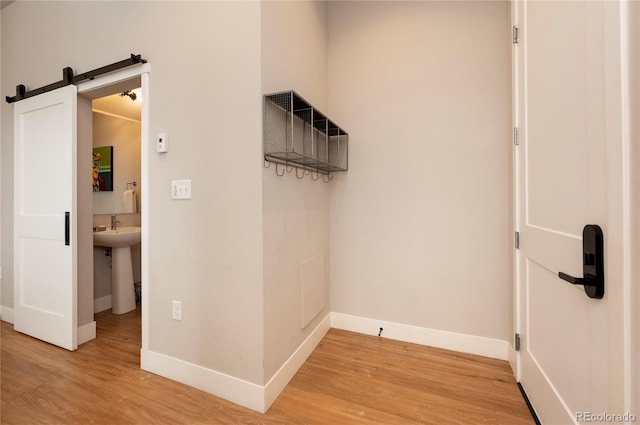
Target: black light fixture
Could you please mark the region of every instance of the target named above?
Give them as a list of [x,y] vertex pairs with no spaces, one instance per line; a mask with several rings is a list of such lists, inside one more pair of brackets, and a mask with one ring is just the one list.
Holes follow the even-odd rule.
[[128,96],[133,101],[135,101],[137,97],[136,93],[132,92],[134,91],[129,90],[122,93],[119,95],[122,97]]

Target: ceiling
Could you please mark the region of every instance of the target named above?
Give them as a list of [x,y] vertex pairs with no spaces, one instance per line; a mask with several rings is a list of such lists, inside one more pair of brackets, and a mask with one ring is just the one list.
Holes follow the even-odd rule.
[[119,93],[99,98],[94,99],[92,104],[94,112],[100,112],[123,117],[138,121],[141,121],[141,104],[142,100],[140,93],[140,89],[131,90],[136,93],[136,100],[133,102],[129,96],[123,96]]

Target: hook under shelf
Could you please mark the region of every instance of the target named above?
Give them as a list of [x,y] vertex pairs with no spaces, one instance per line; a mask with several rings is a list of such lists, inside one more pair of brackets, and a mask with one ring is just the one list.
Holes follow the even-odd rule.
[[273,160],[265,158],[264,168],[270,168],[271,164],[274,163],[277,176],[281,177],[288,173],[292,173],[295,168],[295,172],[296,178],[302,180],[305,176],[309,175],[314,182],[322,178],[323,182],[328,183],[334,178],[329,171],[311,165],[303,164],[299,164],[295,161],[281,160],[277,159]]

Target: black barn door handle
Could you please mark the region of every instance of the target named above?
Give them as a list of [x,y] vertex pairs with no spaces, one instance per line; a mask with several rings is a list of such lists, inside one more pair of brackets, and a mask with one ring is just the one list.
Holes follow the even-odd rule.
[[70,212],[65,212],[65,245],[68,246],[70,245]]
[[558,272],[558,276],[562,279],[573,284],[583,285],[586,293],[589,297],[599,299],[603,298],[605,285],[604,278],[604,260],[603,233],[601,228],[597,225],[586,225],[583,230],[583,278],[577,278],[562,272]]

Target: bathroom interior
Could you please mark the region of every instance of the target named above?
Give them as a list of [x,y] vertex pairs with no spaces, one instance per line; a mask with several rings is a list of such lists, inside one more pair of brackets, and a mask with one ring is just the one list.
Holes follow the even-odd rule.
[[[93,256],[94,314],[110,310],[112,314],[122,315],[136,310],[134,317],[139,317],[141,302],[141,246],[140,242],[141,228],[141,105],[142,99],[139,87],[125,90],[121,87],[113,87],[122,91],[92,100],[92,106],[93,186],[93,233],[94,239]],[[110,161],[105,159],[105,151],[111,155]]]

